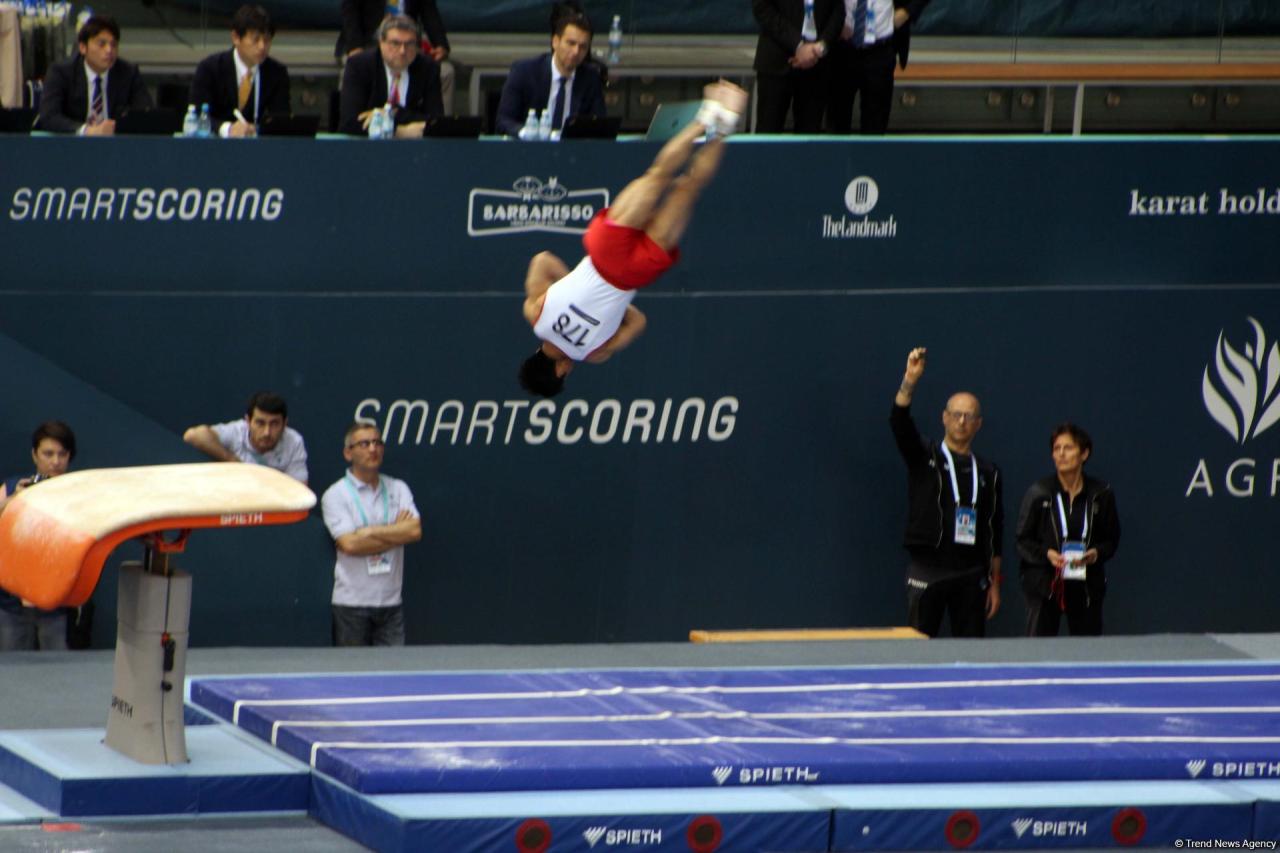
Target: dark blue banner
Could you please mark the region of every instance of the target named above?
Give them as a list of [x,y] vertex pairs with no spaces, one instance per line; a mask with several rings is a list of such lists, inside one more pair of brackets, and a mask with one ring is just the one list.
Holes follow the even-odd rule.
[[[888,429],[888,411],[910,347],[928,345],[931,359],[914,407],[922,431],[937,437],[946,396],[963,387],[981,396],[986,421],[975,446],[1005,470],[1005,604],[991,631],[1016,635],[1024,620],[1011,534],[1024,490],[1051,470],[1049,428],[1071,418],[1095,437],[1089,472],[1114,484],[1124,535],[1110,575],[1104,628],[1110,632],[1274,630],[1276,507],[1280,486],[1280,146],[1275,139],[733,142],[720,175],[700,203],[677,267],[636,299],[650,319],[645,337],[608,364],[577,370],[561,398],[535,403],[515,385],[516,366],[535,341],[519,312],[526,262],[543,248],[575,263],[585,222],[657,152],[651,144],[450,142],[79,140],[0,140],[0,349],[6,364],[0,438],[5,474],[29,474],[29,431],[47,416],[68,419],[81,438],[77,468],[198,460],[180,440],[186,426],[239,418],[249,393],[267,387],[283,393],[310,450],[311,484],[320,492],[342,474],[341,434],[353,417],[376,420],[389,441],[385,470],[408,481],[424,514],[424,542],[407,549],[406,600],[411,642],[543,642],[682,639],[689,629],[903,624],[905,474]],[[185,560],[196,576],[192,644],[327,643],[333,545],[315,518],[293,529],[197,533]]]

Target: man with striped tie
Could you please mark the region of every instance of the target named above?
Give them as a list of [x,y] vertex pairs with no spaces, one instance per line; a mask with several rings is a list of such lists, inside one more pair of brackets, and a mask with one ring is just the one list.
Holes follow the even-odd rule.
[[860,130],[862,134],[883,135],[887,129],[892,103],[895,65],[907,66],[911,28],[930,0],[844,0],[845,22],[841,36],[832,47],[830,57],[827,123],[830,132],[849,135],[852,127],[852,113],[855,96],[860,100]]
[[150,109],[153,103],[137,67],[117,56],[121,30],[111,17],[92,15],[78,31],[78,55],[64,62],[51,65],[46,75],[37,128],[45,131],[93,136],[114,135],[116,119],[128,109]]
[[231,24],[232,49],[207,57],[196,67],[188,103],[197,105],[208,103],[213,127],[222,138],[255,136],[257,127],[266,116],[286,116],[291,113],[289,76],[286,66],[268,56],[275,32],[274,22],[262,6],[244,5],[234,14]]

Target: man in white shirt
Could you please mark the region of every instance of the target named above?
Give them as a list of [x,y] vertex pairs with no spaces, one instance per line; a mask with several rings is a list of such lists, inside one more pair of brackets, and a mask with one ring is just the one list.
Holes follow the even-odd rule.
[[[628,345],[645,329],[645,316],[631,304],[637,290],[650,284],[679,258],[678,243],[689,222],[698,197],[715,175],[722,157],[725,137],[738,129],[749,98],[743,89],[723,81],[706,86],[703,105],[696,118],[664,146],[648,170],[619,193],[611,206],[596,214],[582,240],[587,254],[572,272],[560,258],[546,251],[534,256],[528,268],[523,314],[541,343],[533,355],[524,361],[518,373],[522,388],[548,398],[562,390],[564,378],[577,362],[601,363]],[[699,136],[707,140],[694,152]]]
[[183,434],[184,441],[217,461],[240,462],[263,465],[283,472],[305,484],[308,480],[307,455],[303,438],[297,431],[287,425],[287,404],[283,398],[271,392],[258,392],[249,399],[245,416],[240,420],[217,424],[192,426]]
[[372,423],[352,423],[344,437],[343,457],[351,466],[344,476],[325,491],[321,504],[325,524],[335,542],[336,556],[332,602],[333,645],[340,646],[404,645],[405,639],[402,600],[404,545],[420,541],[422,535],[420,515],[407,484],[380,472],[386,447],[379,431]]

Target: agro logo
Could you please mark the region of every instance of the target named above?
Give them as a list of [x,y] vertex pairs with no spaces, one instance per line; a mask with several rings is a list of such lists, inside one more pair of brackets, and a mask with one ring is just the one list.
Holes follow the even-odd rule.
[[546,180],[527,175],[514,180],[510,189],[473,188],[469,195],[468,234],[473,237],[541,231],[555,233],[584,233],[594,215],[609,205],[609,192],[605,187],[571,191],[554,176]]
[[[1269,345],[1261,322],[1248,316],[1254,339],[1238,347],[1226,340],[1226,330],[1220,330],[1213,357],[1203,370],[1201,388],[1203,402],[1210,417],[1240,446],[1256,439],[1280,420],[1280,346],[1273,342]],[[1280,456],[1264,460],[1254,453],[1231,461],[1201,457],[1197,463],[1183,497],[1190,498],[1195,495],[1214,499],[1216,482],[1232,498],[1250,498],[1259,494],[1280,497]]]
[[1204,370],[1202,381],[1202,396],[1208,413],[1239,444],[1257,437],[1280,420],[1280,347],[1273,341],[1268,352],[1265,330],[1255,318],[1247,317],[1254,330],[1254,342],[1246,342],[1239,351],[1225,339],[1225,330],[1220,331],[1213,361]]

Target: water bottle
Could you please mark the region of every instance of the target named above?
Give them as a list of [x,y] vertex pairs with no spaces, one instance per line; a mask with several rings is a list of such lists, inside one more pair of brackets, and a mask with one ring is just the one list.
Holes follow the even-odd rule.
[[536,110],[531,108],[528,111],[524,125],[518,133],[518,138],[525,141],[536,140],[539,132],[539,124]]
[[608,37],[608,50],[607,61],[609,65],[617,65],[620,61],[620,56],[623,38],[623,34],[620,15],[616,14],[613,17],[611,26]]
[[193,104],[189,104],[182,125],[182,136],[185,138],[192,138],[197,135],[199,127],[196,111],[196,106]]
[[385,113],[384,109],[377,109],[371,117],[368,132],[368,138],[372,140],[380,140],[386,138]]
[[543,109],[539,116],[537,126],[537,140],[546,141],[550,139],[552,126],[552,118],[549,110]]
[[208,138],[212,137],[212,125],[210,115],[208,102],[201,105],[197,128],[197,136],[204,138]]

